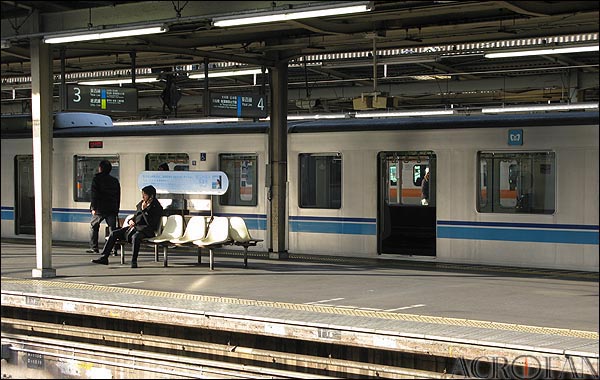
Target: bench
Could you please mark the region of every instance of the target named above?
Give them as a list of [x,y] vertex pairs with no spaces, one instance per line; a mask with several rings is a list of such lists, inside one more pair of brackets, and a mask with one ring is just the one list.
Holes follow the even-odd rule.
[[182,215],[173,214],[168,216],[165,224],[162,228],[161,232],[154,237],[144,239],[143,242],[154,246],[154,251],[155,261],[158,262],[158,250],[159,246],[163,246],[163,265],[166,266],[167,260],[167,250],[171,240],[179,238],[184,234],[184,220]]
[[[183,232],[183,217],[180,215],[172,215],[168,216],[162,216],[159,228],[156,232],[156,236],[151,238],[145,238],[142,240],[142,244],[150,244],[154,246],[155,261],[158,262],[158,246],[165,242],[175,237],[181,236]],[[115,243],[115,247],[119,246],[121,264],[125,264],[125,245],[132,244],[125,240],[118,239]],[[123,226],[127,226],[128,222],[134,215],[132,214],[127,216],[123,223]],[[166,258],[166,252],[165,254],[165,260]]]
[[[220,248],[227,245],[236,245],[244,248],[244,268],[248,268],[248,247],[255,246],[263,239],[256,239],[251,236],[244,220],[240,217],[215,217],[193,216],[188,222],[184,233],[182,237],[170,240],[168,245],[178,247],[197,247],[198,264],[201,264],[201,253],[203,248],[209,249],[209,266],[212,271],[214,268],[214,248]],[[168,266],[167,251],[166,245],[164,251],[164,267]]]
[[246,224],[243,218],[239,217],[229,217],[229,233],[231,240],[234,245],[241,246],[244,248],[244,268],[247,268],[247,261],[248,247],[252,246],[256,246],[258,242],[262,242],[264,239],[256,239],[251,236]]
[[[252,237],[243,218],[239,217],[216,217],[192,216],[187,223],[184,230],[184,218],[180,215],[162,216],[161,228],[155,237],[143,239],[142,243],[154,247],[155,262],[158,262],[158,248],[163,247],[163,266],[168,267],[168,249],[179,247],[193,247],[197,249],[198,264],[201,263],[202,248],[207,248],[209,252],[209,264],[210,270],[214,270],[214,248],[220,248],[227,245],[236,245],[244,248],[244,268],[248,268],[248,247],[255,246],[264,239],[256,239]],[[124,251],[124,246],[131,243],[118,239],[115,246],[120,245],[121,264],[125,264]],[[128,221],[131,215],[125,219],[124,226]]]
[[[206,228],[207,222],[204,216],[192,216],[187,223],[185,231],[181,237],[172,239],[168,242],[176,247],[193,246],[192,242],[204,238],[206,235]],[[168,266],[167,252],[168,246],[164,246],[164,257],[163,264],[165,267]],[[201,264],[201,248],[198,247],[198,263]]]

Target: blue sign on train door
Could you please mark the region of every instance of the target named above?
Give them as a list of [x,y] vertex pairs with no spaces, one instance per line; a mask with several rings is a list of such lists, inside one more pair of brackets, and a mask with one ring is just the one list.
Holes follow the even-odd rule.
[[521,129],[510,129],[508,135],[508,145],[523,145],[523,130]]

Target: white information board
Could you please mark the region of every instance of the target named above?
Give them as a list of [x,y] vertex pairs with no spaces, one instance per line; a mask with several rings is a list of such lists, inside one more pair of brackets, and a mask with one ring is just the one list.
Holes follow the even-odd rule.
[[151,185],[155,187],[158,194],[190,194],[213,195],[222,195],[227,191],[229,183],[227,175],[223,172],[219,171],[143,171],[138,178],[138,188],[141,189],[146,186]]

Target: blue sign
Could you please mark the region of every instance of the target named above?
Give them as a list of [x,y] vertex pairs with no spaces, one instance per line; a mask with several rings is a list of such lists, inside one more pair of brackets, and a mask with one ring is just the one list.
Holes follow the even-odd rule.
[[224,172],[218,171],[143,171],[138,178],[138,187],[141,189],[147,185],[151,185],[155,187],[158,194],[193,194],[216,195],[222,195],[228,190],[228,177]]
[[508,145],[523,145],[523,130],[521,129],[510,129],[508,135]]

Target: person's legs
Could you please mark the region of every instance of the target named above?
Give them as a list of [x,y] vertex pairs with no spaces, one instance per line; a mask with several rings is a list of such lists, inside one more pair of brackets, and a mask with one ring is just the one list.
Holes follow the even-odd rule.
[[116,241],[119,239],[125,239],[128,228],[120,228],[113,231],[109,236],[107,240],[101,253],[101,257],[97,259],[92,260],[93,263],[108,265],[108,258],[115,245]]
[[[114,232],[118,227],[119,229],[118,222],[118,217],[117,213],[112,215],[107,215],[105,218],[107,224],[109,228],[110,233]],[[112,252],[114,256],[117,256],[117,250],[113,248]]]
[[86,252],[91,253],[98,253],[98,239],[100,224],[104,218],[100,215],[96,214],[92,216],[90,223],[89,243],[90,249]]
[[141,240],[146,237],[144,234],[138,231],[139,232],[137,232],[133,234],[131,244],[132,242],[132,256],[131,267],[133,268],[137,268],[137,260],[141,244]]

